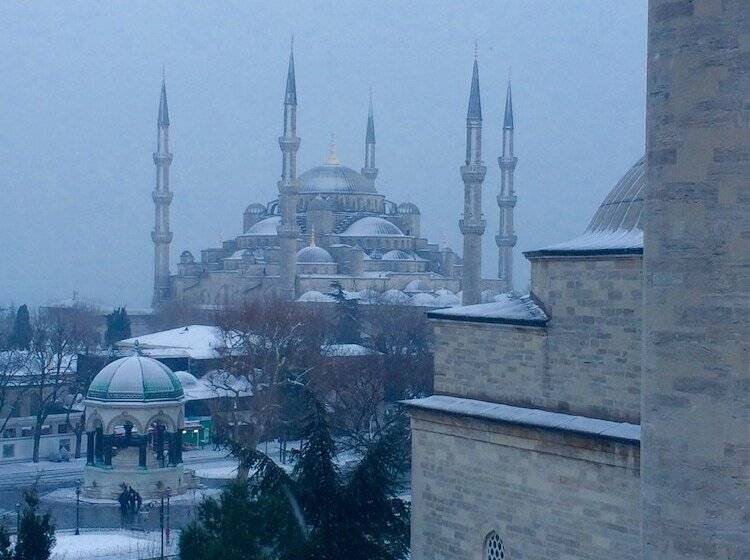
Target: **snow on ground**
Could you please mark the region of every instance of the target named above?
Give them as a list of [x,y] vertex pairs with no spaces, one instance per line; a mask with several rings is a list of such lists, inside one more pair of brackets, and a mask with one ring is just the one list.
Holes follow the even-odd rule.
[[[72,531],[56,531],[56,541],[51,560],[138,560],[159,557],[160,553],[160,532],[154,532],[145,533],[138,531],[118,530],[83,530],[80,535],[74,535]],[[178,531],[172,531],[170,545],[165,544],[165,556],[177,553]]]

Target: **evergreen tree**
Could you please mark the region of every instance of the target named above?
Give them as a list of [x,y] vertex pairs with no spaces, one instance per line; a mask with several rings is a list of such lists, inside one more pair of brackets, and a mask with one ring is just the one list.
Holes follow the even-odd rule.
[[[255,473],[249,481],[251,489],[242,513],[257,522],[255,536],[245,538],[253,545],[248,547],[246,556],[230,556],[226,558],[254,559],[260,550],[266,558],[283,560],[402,560],[409,555],[409,507],[398,496],[402,486],[409,445],[407,424],[403,418],[370,447],[355,468],[348,472],[341,472],[335,462],[335,444],[330,432],[325,406],[310,396],[306,404],[307,420],[295,467],[290,475],[260,451],[235,444],[233,450],[244,470]],[[202,518],[186,530],[181,538],[181,559],[186,560],[223,560],[228,555],[215,552],[222,549],[223,531],[232,531],[232,526],[212,531],[206,519]],[[213,519],[225,521],[223,514],[216,514]]]
[[17,310],[11,337],[11,346],[17,349],[28,350],[30,347],[33,335],[29,312],[27,305],[23,304]]
[[0,525],[0,560],[13,560],[14,554],[11,544],[10,537],[4,525]]
[[361,343],[361,325],[358,300],[347,298],[341,285],[339,282],[335,282],[331,285],[336,290],[333,295],[337,303],[337,324],[335,338],[335,342],[341,344],[357,344]]
[[42,515],[38,514],[39,500],[35,490],[27,490],[24,494],[25,509],[21,517],[20,524],[18,529],[14,560],[49,560],[55,542],[54,529],[51,519],[51,515],[47,513]]
[[105,335],[105,341],[108,346],[112,346],[116,343],[120,341],[131,337],[131,330],[130,321],[125,307],[121,307],[113,310],[113,312],[107,315],[106,319],[107,327]]

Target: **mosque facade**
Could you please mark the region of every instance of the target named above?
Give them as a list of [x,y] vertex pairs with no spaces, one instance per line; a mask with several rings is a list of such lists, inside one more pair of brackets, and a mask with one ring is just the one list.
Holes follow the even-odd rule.
[[467,120],[467,163],[460,170],[472,202],[459,223],[466,242],[463,256],[422,236],[421,210],[414,202],[393,202],[378,190],[377,180],[375,124],[371,99],[367,118],[363,167],[358,171],[339,162],[334,141],[324,163],[297,175],[297,94],[293,51],[289,60],[283,108],[283,131],[278,141],[282,154],[282,175],[278,183],[279,196],[273,201],[250,203],[242,216],[242,233],[196,255],[187,250],[181,252],[175,273],[170,268],[169,255],[173,235],[169,228],[169,206],[173,197],[168,179],[172,158],[169,143],[169,117],[165,83],[162,87],[158,115],[158,150],[153,154],[158,176],[153,196],[155,206],[153,307],[175,300],[201,305],[222,305],[272,292],[287,299],[317,300],[336,282],[349,292],[389,295],[392,304],[410,301],[410,294],[423,293],[425,301],[447,304],[458,303],[466,284],[473,299],[509,290],[513,244],[512,209],[516,199],[512,191],[512,176],[515,160],[512,151],[512,113],[509,90],[503,132],[504,155],[499,160],[504,184],[498,200],[503,227],[497,237],[501,261],[498,278],[480,279],[480,245],[485,223],[481,214],[482,178],[475,171],[481,167],[481,108],[479,104],[478,70],[475,63]]

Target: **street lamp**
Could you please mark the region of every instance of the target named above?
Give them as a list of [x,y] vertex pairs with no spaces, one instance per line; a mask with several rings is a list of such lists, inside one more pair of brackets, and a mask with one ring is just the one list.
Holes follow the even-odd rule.
[[171,487],[167,487],[166,492],[167,501],[166,504],[166,542],[169,546],[170,542],[170,503]]
[[79,524],[80,495],[81,493],[81,479],[76,479],[75,483],[76,505],[76,522],[75,535],[80,535]]
[[18,535],[20,528],[20,519],[21,503],[17,502],[15,506],[16,512],[16,534]]
[[163,491],[160,495],[160,560],[164,560],[164,494]]

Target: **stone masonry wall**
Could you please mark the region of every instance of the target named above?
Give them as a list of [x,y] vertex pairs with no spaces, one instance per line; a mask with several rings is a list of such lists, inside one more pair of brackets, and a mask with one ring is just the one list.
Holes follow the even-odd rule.
[[745,560],[750,558],[750,2],[746,0],[650,0],[649,21],[647,123],[648,189],[645,210],[644,290],[643,409],[643,558],[647,560]]
[[435,392],[521,406],[538,408],[637,424],[640,417],[640,375],[641,257],[610,257],[606,258],[532,259],[532,279],[534,292],[551,318],[546,328],[440,320],[433,320],[436,340],[435,365]]
[[412,411],[413,456],[412,461],[412,554],[414,560],[482,560],[484,541],[490,531],[495,530],[502,537],[508,559],[557,560],[562,558],[580,560],[634,560],[640,557],[639,496],[639,449],[637,444],[577,436],[569,433],[500,424],[424,411]]

